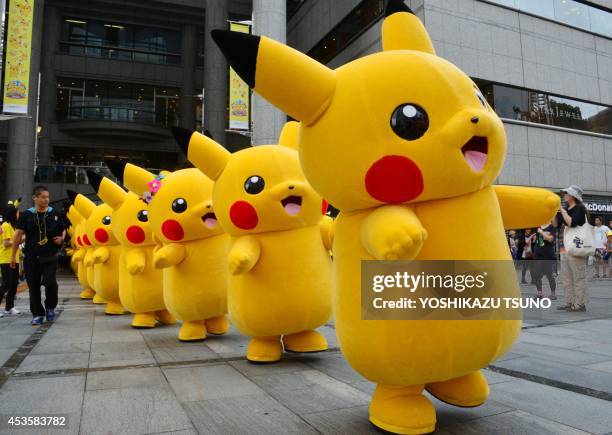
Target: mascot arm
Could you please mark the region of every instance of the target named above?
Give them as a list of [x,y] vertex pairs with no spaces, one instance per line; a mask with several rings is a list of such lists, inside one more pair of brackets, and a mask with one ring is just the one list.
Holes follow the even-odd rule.
[[427,237],[427,232],[412,209],[405,206],[388,205],[379,207],[368,215],[361,225],[361,240],[364,247],[371,256],[378,260],[412,259],[416,257]]
[[71,258],[74,254],[74,250],[71,248],[67,248],[65,251],[67,256],[71,256]]
[[83,261],[84,257],[84,252],[81,250],[77,250],[73,253],[72,257],[72,261],[77,262]]
[[560,200],[558,195],[545,189],[529,187],[500,185],[495,185],[494,189],[498,199],[504,225],[504,229],[518,229],[536,227],[551,221],[560,207]]
[[324,216],[319,225],[322,241],[324,246],[326,250],[330,251],[332,249],[334,236],[334,220],[328,215]]
[[102,246],[95,249],[93,255],[93,263],[96,264],[105,263],[108,259],[110,256],[110,249],[104,246]]
[[133,275],[141,274],[144,270],[146,262],[146,258],[145,253],[142,249],[131,249],[126,254],[126,266],[129,273]]
[[252,236],[244,236],[237,239],[232,246],[229,255],[229,269],[231,274],[236,275],[246,273],[254,267],[260,258],[261,249],[258,240]]
[[93,251],[92,253],[90,249],[84,256],[84,263],[86,267],[91,267],[93,264]]
[[153,266],[156,268],[166,268],[178,265],[185,259],[186,255],[186,251],[183,245],[178,243],[169,243],[159,248],[154,251],[153,262]]

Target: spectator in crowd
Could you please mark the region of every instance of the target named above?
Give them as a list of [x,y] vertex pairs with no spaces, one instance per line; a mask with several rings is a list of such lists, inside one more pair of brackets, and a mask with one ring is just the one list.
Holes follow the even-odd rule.
[[[34,187],[33,198],[34,206],[21,214],[17,222],[12,248],[11,267],[16,268],[17,246],[25,234],[26,240],[24,252],[25,256],[24,266],[29,289],[30,303],[30,309],[33,317],[31,325],[42,325],[45,316],[50,323],[56,319],[56,309],[58,298],[58,286],[56,276],[58,250],[62,247],[65,235],[65,229],[61,217],[49,204],[49,190],[43,186]],[[43,307],[41,299],[41,285],[45,285],[45,302]]]
[[[611,229],[603,224],[603,218],[600,216],[596,216],[594,220],[595,225],[594,226],[595,246],[596,250],[594,254],[595,270],[594,278],[601,278],[599,277],[607,278],[607,262],[604,262],[603,257],[606,253],[607,243],[606,233]],[[600,276],[600,269],[602,270],[602,274]]]
[[516,238],[516,233],[513,229],[508,232],[508,236],[507,238],[508,244],[511,254],[513,260],[516,260],[517,246]]
[[[561,254],[561,270],[565,292],[565,304],[557,309],[575,312],[586,311],[586,303],[588,299],[588,291],[586,283],[586,262],[585,257],[575,256],[566,251]],[[560,208],[559,212],[562,223],[565,225],[564,232],[570,227],[575,227],[584,225],[588,220],[588,212],[582,202],[582,189],[576,185],[573,185],[563,190],[565,206]]]
[[537,299],[543,298],[542,279],[545,274],[550,287],[550,299],[556,300],[556,282],[553,273],[553,265],[556,261],[555,252],[555,229],[551,221],[537,228],[533,245],[533,249],[534,261],[533,260],[531,271],[537,291]]
[[18,213],[17,209],[14,205],[9,203],[6,208],[3,214],[3,222],[1,226],[0,245],[0,269],[2,276],[0,291],[0,304],[5,296],[6,298],[4,311],[0,311],[0,317],[11,315],[18,315],[22,313],[14,307],[15,298],[18,284],[18,271],[10,267],[11,259],[12,246],[15,233],[15,228],[18,217]]
[[531,260],[533,260],[533,251],[532,246],[535,239],[535,234],[533,229],[529,228],[524,230],[522,255],[521,274],[521,284],[528,284],[525,278],[528,270],[530,274],[531,283],[534,283],[533,276],[531,270]]

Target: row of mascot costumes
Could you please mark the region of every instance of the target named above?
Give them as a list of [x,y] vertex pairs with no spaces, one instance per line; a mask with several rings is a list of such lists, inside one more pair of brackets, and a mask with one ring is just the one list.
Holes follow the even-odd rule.
[[[285,126],[278,144],[253,147],[231,154],[208,136],[180,129],[174,131],[179,146],[196,168],[156,175],[120,160],[107,162],[129,191],[93,173],[90,178],[103,203],[98,205],[75,193],[69,219],[74,224],[76,269],[85,293],[103,298],[108,315],[131,311],[135,328],[182,321],[178,339],[186,341],[205,339],[207,333],[222,334],[228,330],[227,310],[235,327],[250,338],[246,358],[253,362],[275,362],[285,351],[314,352],[327,349],[326,339],[314,330],[330,319],[332,299],[336,330],[341,350],[353,369],[376,384],[369,411],[370,422],[388,432],[411,434],[435,431],[436,410],[424,391],[445,402],[466,408],[483,404],[490,391],[481,369],[508,350],[520,332],[520,320],[370,321],[361,320],[360,281],[361,260],[510,260],[503,229],[534,227],[549,221],[560,205],[557,195],[543,189],[492,185],[502,168],[506,151],[504,126],[471,79],[451,63],[437,56],[424,26],[401,0],[389,0],[382,28],[383,51],[353,61],[334,70],[293,49],[266,37],[216,30],[212,36],[232,66],[256,92],[298,121]],[[321,212],[326,208],[324,197],[341,211],[333,226]],[[329,254],[333,238],[333,264]],[[512,294],[521,295],[517,284]]]

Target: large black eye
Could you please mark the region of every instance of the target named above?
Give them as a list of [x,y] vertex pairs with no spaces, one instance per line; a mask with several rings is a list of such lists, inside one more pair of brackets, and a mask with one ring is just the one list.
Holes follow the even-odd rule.
[[395,109],[391,117],[391,126],[394,132],[403,139],[410,140],[415,140],[421,137],[427,130],[429,125],[428,116],[424,109],[417,105],[413,104],[403,104]]
[[187,203],[185,199],[181,198],[176,198],[172,203],[172,210],[177,213],[181,213],[185,211],[187,208]]
[[148,220],[148,211],[146,210],[140,210],[137,215],[138,220],[142,222],[147,222]]
[[244,187],[246,192],[253,195],[260,193],[264,189],[265,185],[264,179],[262,177],[255,175],[248,177],[245,183]]
[[111,221],[111,217],[109,216],[104,216],[102,219],[102,223],[105,225],[110,225]]

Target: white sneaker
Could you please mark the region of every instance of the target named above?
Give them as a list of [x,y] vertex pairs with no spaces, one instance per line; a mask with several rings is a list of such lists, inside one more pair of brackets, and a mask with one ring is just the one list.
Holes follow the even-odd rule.
[[13,307],[11,310],[9,310],[10,315],[18,315],[22,314],[22,312]]
[[1,318],[5,317],[5,313],[4,311],[0,311],[0,318]]

